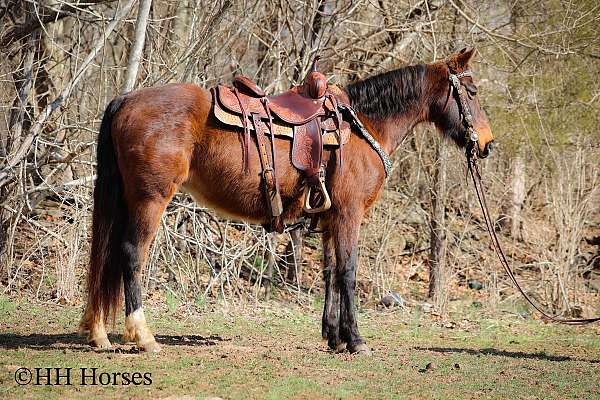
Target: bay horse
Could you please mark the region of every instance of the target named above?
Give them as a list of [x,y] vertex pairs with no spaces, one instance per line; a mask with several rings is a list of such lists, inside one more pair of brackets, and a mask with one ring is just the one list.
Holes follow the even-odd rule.
[[[87,303],[79,328],[88,332],[88,343],[100,348],[110,347],[106,329],[110,315],[114,319],[124,291],[125,303],[125,341],[134,341],[142,351],[157,352],[160,348],[146,322],[142,305],[140,274],[164,210],[176,191],[185,190],[198,202],[229,218],[264,224],[269,221],[267,202],[261,191],[259,154],[255,146],[247,146],[249,174],[242,169],[244,155],[239,130],[219,124],[212,112],[212,99],[210,91],[192,84],[170,84],[162,87],[144,88],[115,98],[109,103],[102,119],[97,146],[97,179],[95,184],[90,265],[87,277]],[[472,143],[481,157],[487,156],[494,140],[487,118],[478,101],[477,89],[468,70],[476,49],[464,50],[442,61],[409,66],[384,73],[353,83],[346,87],[346,93],[362,124],[388,155],[393,153],[410,131],[419,123],[430,122],[460,147],[470,144],[459,97],[448,78],[460,76],[460,83],[468,93],[467,101],[478,137]],[[360,227],[366,212],[382,192],[385,176],[382,160],[366,140],[355,132],[344,146],[343,169],[334,153],[327,166],[327,187],[333,204],[320,218],[323,237],[326,300],[322,322],[322,334],[333,351],[347,350],[353,353],[368,353],[369,349],[359,332],[355,307],[357,256]],[[291,141],[275,138],[277,179],[284,207],[283,218],[288,223],[296,221],[303,215],[303,177],[290,161]]]

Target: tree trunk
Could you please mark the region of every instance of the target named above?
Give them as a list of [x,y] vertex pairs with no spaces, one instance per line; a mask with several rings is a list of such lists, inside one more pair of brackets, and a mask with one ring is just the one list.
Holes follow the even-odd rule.
[[[7,159],[20,142],[23,135],[30,128],[33,109],[30,104],[30,98],[34,83],[34,69],[36,49],[39,43],[40,35],[39,31],[33,31],[29,37],[23,39],[24,45],[22,52],[22,67],[13,73],[13,77],[17,91],[9,116],[8,127],[8,132],[0,137],[0,159]],[[15,215],[2,207],[0,211],[0,265],[6,265],[8,280],[10,280],[10,273],[8,264],[7,255],[13,243],[7,249],[8,241],[10,235],[9,231]],[[26,14],[25,23],[30,25],[35,19],[35,8],[33,3],[28,3],[24,10]],[[11,194],[11,187],[0,185],[0,203],[4,202]]]
[[[188,43],[187,29],[189,28],[189,0],[183,0],[175,4],[176,9],[175,16],[172,23],[172,28],[169,37],[168,53],[173,60],[178,60],[183,52]],[[185,67],[183,64],[176,64],[174,68],[178,74],[183,74]]]
[[124,85],[121,92],[124,93],[128,92],[134,89],[138,73],[145,41],[148,18],[152,0],[140,0],[137,19],[136,22],[134,38],[134,42],[129,55],[127,71]]
[[446,144],[442,139],[438,143],[436,154],[436,164],[432,186],[431,196],[432,200],[430,250],[429,264],[430,268],[429,296],[432,300],[436,312],[443,316],[446,312],[448,299],[448,291],[449,271],[447,270],[446,255],[447,241],[445,227],[445,202],[447,183],[446,165],[447,163],[447,151]]
[[522,240],[521,218],[520,214],[524,204],[525,196],[525,164],[522,155],[519,153],[513,162],[512,171],[512,193],[511,216],[511,236],[516,240]]
[[[31,117],[28,112],[30,94],[32,90],[34,81],[34,71],[33,71],[36,52],[40,36],[40,34],[37,30],[32,32],[28,39],[24,39],[25,45],[23,52],[23,67],[12,74],[17,88],[17,96],[14,100],[9,119],[9,134],[7,135],[6,142],[2,144],[0,151],[0,156],[6,157],[10,154],[12,149],[20,143],[23,132],[26,132],[31,122]],[[25,10],[26,14],[26,23],[31,23],[35,18],[35,7],[33,3],[29,3]]]

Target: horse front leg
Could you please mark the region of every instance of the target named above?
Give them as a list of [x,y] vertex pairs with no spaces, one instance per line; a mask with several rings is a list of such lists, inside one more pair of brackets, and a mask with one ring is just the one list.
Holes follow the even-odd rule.
[[362,213],[351,213],[341,217],[333,223],[333,232],[336,260],[335,277],[336,285],[339,289],[340,299],[340,333],[341,341],[346,343],[347,349],[352,353],[370,353],[369,349],[359,332],[357,321],[355,298],[357,263],[358,265],[358,243],[360,226],[362,219]]

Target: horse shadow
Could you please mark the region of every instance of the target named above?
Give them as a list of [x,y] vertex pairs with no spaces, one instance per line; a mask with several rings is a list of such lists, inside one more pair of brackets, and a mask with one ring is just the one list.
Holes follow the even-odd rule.
[[[77,333],[45,334],[29,334],[29,335],[10,333],[0,333],[0,350],[7,350],[29,349],[36,350],[65,350],[86,352],[90,351],[95,352],[102,351],[92,347],[87,343],[85,335]],[[173,346],[197,346],[201,347],[217,345],[220,342],[231,340],[217,335],[204,336],[198,335],[155,335],[156,340],[162,345]],[[128,346],[122,342],[120,335],[114,334],[108,334],[109,339],[114,345],[112,349],[104,350],[108,352],[126,352],[133,353],[139,351],[132,345]]]
[[557,362],[574,361],[585,362],[592,364],[600,364],[600,359],[585,359],[577,357],[558,355],[547,354],[546,352],[531,352],[513,351],[501,350],[493,348],[474,349],[468,348],[435,347],[417,347],[413,347],[414,350],[421,351],[427,351],[439,353],[456,353],[467,354],[477,356],[492,356],[505,357],[519,359],[530,359]]

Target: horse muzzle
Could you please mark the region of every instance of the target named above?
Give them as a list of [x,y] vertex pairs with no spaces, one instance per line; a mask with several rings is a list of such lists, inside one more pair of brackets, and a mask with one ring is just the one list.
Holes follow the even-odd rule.
[[489,156],[493,149],[496,145],[493,140],[486,144],[483,150],[483,152],[479,147],[479,157],[482,158],[486,158]]

